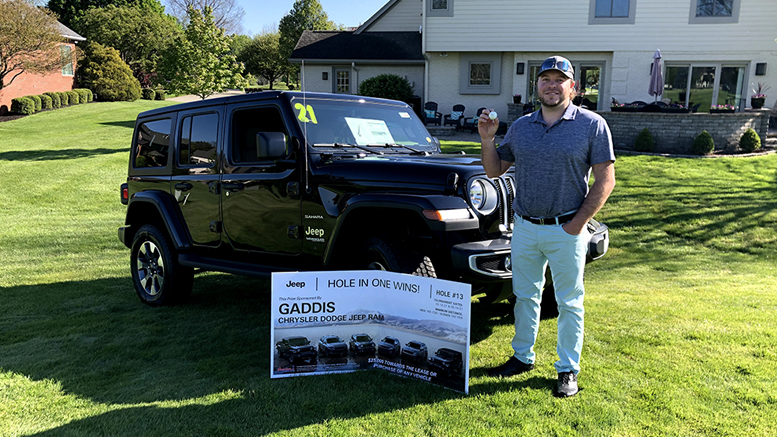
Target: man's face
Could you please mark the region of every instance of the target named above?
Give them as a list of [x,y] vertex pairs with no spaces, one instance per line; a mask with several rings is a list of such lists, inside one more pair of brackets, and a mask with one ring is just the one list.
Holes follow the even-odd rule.
[[571,99],[574,88],[574,82],[561,72],[551,70],[543,73],[538,79],[538,97],[542,105],[546,107],[553,108],[564,105]]

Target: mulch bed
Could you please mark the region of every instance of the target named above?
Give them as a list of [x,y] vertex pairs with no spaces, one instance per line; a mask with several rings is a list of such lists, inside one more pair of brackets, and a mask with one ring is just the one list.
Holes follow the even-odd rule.
[[25,117],[27,116],[25,115],[17,115],[13,114],[15,115],[0,115],[0,122],[10,121]]

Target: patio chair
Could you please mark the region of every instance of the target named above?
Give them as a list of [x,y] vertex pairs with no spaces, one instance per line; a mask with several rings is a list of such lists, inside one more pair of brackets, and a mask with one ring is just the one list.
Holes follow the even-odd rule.
[[465,106],[461,104],[454,105],[450,114],[445,114],[443,121],[443,126],[448,125],[453,125],[458,131],[460,127],[460,118],[464,117]]
[[472,133],[476,133],[478,128],[477,127],[478,119],[482,111],[486,110],[488,108],[482,107],[476,111],[476,115],[471,118],[467,117],[462,119],[462,125],[461,130],[465,131],[468,130]]
[[436,110],[439,108],[437,103],[432,101],[427,101],[424,106],[424,121],[425,125],[432,123],[436,124],[438,126],[442,124],[442,114]]

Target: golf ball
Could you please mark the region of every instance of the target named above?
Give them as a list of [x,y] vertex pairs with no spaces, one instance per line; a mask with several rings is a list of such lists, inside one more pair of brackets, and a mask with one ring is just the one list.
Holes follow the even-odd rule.
[[493,111],[489,113],[489,117],[491,120],[495,120],[497,117],[497,113],[494,111]]

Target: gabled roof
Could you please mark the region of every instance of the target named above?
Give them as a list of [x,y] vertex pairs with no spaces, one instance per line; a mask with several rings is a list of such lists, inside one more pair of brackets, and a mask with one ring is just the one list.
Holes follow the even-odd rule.
[[409,63],[423,62],[421,33],[415,32],[367,32],[359,34],[349,31],[313,31],[305,30],[288,60],[292,62],[299,62],[303,60],[307,62],[342,61],[373,61]]
[[389,0],[385,5],[374,14],[355,31],[355,33],[360,34],[364,32],[375,22],[398,3],[398,2],[402,0]]
[[61,36],[68,39],[75,41],[85,41],[86,39],[71,29],[61,23],[57,21],[57,25]]

